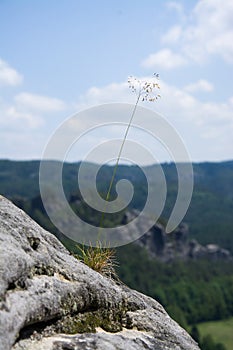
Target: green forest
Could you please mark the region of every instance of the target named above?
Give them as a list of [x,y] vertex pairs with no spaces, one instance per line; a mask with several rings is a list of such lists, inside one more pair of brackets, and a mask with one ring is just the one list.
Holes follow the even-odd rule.
[[[117,273],[121,281],[130,287],[146,294],[154,298],[162,304],[170,315],[181,325],[188,330],[199,343],[202,350],[221,350],[228,349],[222,344],[216,343],[210,335],[200,335],[196,325],[204,322],[224,320],[233,316],[233,260],[227,261],[221,260],[211,261],[203,259],[185,261],[179,260],[165,264],[150,257],[146,250],[135,244],[129,244],[116,249],[116,255],[118,264]],[[217,244],[233,253],[233,191],[233,162],[224,162],[222,163],[208,163],[194,164],[194,190],[191,204],[184,221],[189,224],[191,237],[196,238],[201,244],[213,243]],[[41,225],[56,235],[72,253],[77,253],[75,243],[61,234],[50,221],[44,209],[39,192],[39,161],[16,162],[4,160],[0,162],[0,193],[11,199]],[[79,164],[67,164],[63,168],[63,184],[67,198],[73,210],[88,222],[97,226],[100,221],[99,213],[89,207],[83,202],[79,190],[74,186]],[[129,179],[134,186],[134,197],[127,210],[142,208],[147,194],[147,185],[144,173],[140,168],[120,165],[116,177],[116,182],[123,177]],[[162,164],[166,176],[168,191],[167,202],[160,220],[165,223],[176,198],[177,186],[177,176],[174,164]],[[112,167],[106,166],[98,173],[98,189],[103,198],[112,173]],[[104,226],[118,225],[124,216],[125,210],[117,214],[107,214]],[[149,173],[156,174],[156,166],[150,166]],[[113,198],[115,194],[113,190]]]
[[[189,224],[191,237],[195,238],[202,244],[213,242],[229,250],[233,253],[233,187],[233,160],[228,162],[212,163],[193,163],[194,187],[192,200],[186,215],[183,220]],[[23,200],[36,198],[39,194],[39,171],[40,161],[20,161],[0,160],[0,193],[6,197]],[[141,209],[145,202],[147,194],[147,182],[143,170],[136,166],[132,166],[120,165],[117,171],[115,182],[123,178],[127,179],[134,185],[134,195],[128,209]],[[165,221],[168,217],[177,195],[177,175],[176,168],[174,163],[165,163],[161,165],[165,175],[168,189],[166,204],[162,216]],[[68,201],[72,194],[76,194],[78,190],[77,185],[77,175],[80,163],[64,163],[63,168],[63,185]],[[106,193],[107,187],[111,178],[113,167],[109,166],[103,166],[98,174],[97,188],[102,193]],[[158,164],[147,167],[146,171],[156,182],[156,175]],[[90,171],[95,165],[90,163]]]

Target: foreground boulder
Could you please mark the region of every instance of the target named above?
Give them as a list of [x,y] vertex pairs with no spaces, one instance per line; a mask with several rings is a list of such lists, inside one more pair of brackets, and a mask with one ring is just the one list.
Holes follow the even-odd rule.
[[0,349],[29,350],[51,350],[68,349],[73,350],[86,349],[117,350],[169,349],[176,350],[181,349],[198,350],[198,346],[187,333],[174,321],[170,318],[161,305],[151,298],[130,289],[123,285],[118,285],[113,281],[90,269],[82,263],[75,259],[53,235],[43,229],[21,210],[14,206],[11,202],[0,196],[0,344]]

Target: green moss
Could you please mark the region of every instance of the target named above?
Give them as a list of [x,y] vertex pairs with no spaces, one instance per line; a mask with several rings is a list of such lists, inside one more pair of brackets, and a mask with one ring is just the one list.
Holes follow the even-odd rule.
[[85,317],[83,313],[83,315],[70,316],[70,315],[63,318],[59,323],[59,331],[60,331],[67,334],[72,334],[90,332],[95,332],[95,328],[99,326],[98,322],[99,320],[93,314],[92,316],[85,314]]
[[95,332],[97,327],[100,327],[106,331],[111,332],[118,332],[122,330],[122,320],[125,313],[121,310],[100,310],[96,311],[81,313],[72,316],[70,315],[65,316],[60,320],[58,321],[57,325],[58,331],[68,334],[84,333],[89,332]]

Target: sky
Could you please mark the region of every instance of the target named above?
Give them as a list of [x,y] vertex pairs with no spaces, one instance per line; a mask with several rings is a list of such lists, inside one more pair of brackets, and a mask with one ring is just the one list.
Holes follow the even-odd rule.
[[[42,0],[38,1],[20,0],[0,0],[0,135],[1,141],[0,158],[20,160],[29,159],[41,159],[47,144],[61,124],[77,113],[83,117],[83,111],[110,103],[135,105],[136,97],[128,87],[128,76],[133,76],[144,81],[152,78],[155,72],[159,74],[160,98],[154,102],[144,104],[141,100],[139,106],[147,108],[166,119],[182,140],[193,162],[233,160],[233,0],[179,0],[175,1],[157,0],[134,1],[116,0],[83,1],[77,0]],[[75,143],[66,160],[77,161],[83,159],[96,144],[124,136],[125,124],[117,128],[113,124],[118,122],[118,109],[113,109],[109,119],[111,125],[86,132],[80,143]],[[149,148],[159,162],[170,161],[171,157],[165,145],[151,138],[148,133],[150,128],[146,125],[144,132],[132,128],[128,136],[130,140],[137,140],[143,146]],[[87,112],[84,118],[79,117],[76,127],[78,136],[89,118]],[[101,117],[97,115],[93,117],[101,124]]]

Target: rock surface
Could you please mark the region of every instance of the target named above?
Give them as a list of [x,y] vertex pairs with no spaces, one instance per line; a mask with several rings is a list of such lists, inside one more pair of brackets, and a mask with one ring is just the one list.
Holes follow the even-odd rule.
[[107,350],[137,350],[150,349],[195,350],[199,349],[197,345],[187,333],[174,321],[167,314],[161,305],[154,300],[123,285],[120,285],[90,269],[73,257],[53,235],[43,229],[24,213],[0,195],[0,350],[38,350],[60,350],[96,349]]
[[159,260],[163,262],[168,262],[179,259],[184,260],[190,259],[194,260],[202,258],[210,260],[232,260],[233,258],[231,254],[228,250],[224,249],[219,246],[214,244],[202,245],[195,240],[189,238],[189,228],[187,224],[181,223],[179,227],[171,233],[169,234],[166,233],[162,225],[158,224],[153,225],[151,229],[138,240],[134,242],[147,249],[150,256]]

